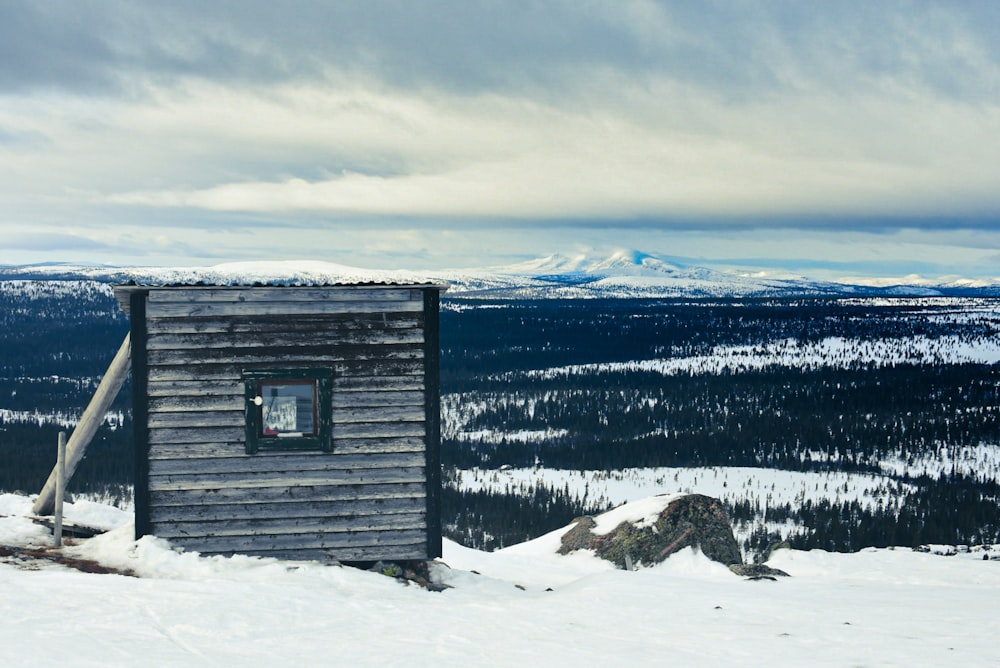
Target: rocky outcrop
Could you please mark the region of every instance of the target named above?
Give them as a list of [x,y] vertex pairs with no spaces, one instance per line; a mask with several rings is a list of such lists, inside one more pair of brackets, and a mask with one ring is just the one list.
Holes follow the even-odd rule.
[[732,564],[728,567],[734,573],[752,580],[774,580],[778,577],[788,577],[789,574],[779,569],[767,566],[763,564]]
[[582,549],[592,550],[599,556],[624,569],[632,565],[652,565],[662,562],[672,554],[688,547],[695,547],[711,559],[728,566],[733,564],[742,565],[743,560],[723,506],[719,500],[699,494],[690,494],[671,498],[655,520],[649,523],[623,521],[607,533],[596,533],[597,523],[592,517],[577,518],[572,528],[563,537],[559,553],[565,554]]

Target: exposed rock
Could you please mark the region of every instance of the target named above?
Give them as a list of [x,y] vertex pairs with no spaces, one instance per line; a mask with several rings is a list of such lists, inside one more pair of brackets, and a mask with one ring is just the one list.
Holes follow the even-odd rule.
[[564,535],[559,552],[565,554],[581,549],[591,549],[600,557],[613,562],[624,570],[629,562],[649,566],[662,562],[672,554],[687,547],[695,547],[711,559],[726,565],[744,563],[724,509],[719,500],[698,493],[673,498],[650,526],[638,526],[629,522],[621,522],[614,530],[602,535],[595,534],[593,529],[598,525],[592,517],[574,519],[575,526]]
[[419,560],[398,562],[383,561],[379,560],[373,565],[368,570],[396,579],[401,582],[414,583],[431,591],[443,591],[451,586],[433,580],[429,562]]
[[765,563],[769,561],[775,551],[783,549],[791,549],[791,544],[786,540],[771,542],[756,558],[757,563]]
[[567,554],[574,551],[582,549],[591,549],[593,542],[596,537],[591,531],[596,526],[596,522],[590,515],[573,519],[574,526],[561,538],[561,546],[559,550],[559,554]]
[[774,579],[777,577],[789,577],[789,574],[781,570],[761,564],[731,564],[729,567],[732,572],[736,574],[753,580],[762,579]]

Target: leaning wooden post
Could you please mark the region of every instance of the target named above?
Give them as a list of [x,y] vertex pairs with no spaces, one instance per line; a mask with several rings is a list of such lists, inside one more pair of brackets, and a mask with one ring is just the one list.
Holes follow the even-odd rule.
[[57,460],[56,467],[56,490],[55,503],[54,526],[53,533],[56,547],[62,547],[63,511],[65,492],[65,467],[66,445],[66,431],[60,431],[58,435]]
[[[127,334],[121,346],[98,387],[91,401],[69,439],[65,464],[65,479],[67,483],[72,477],[94,435],[104,420],[108,410],[127,378],[130,366],[130,336]],[[53,512],[57,473],[54,468],[33,506],[32,512],[37,515],[48,515]]]

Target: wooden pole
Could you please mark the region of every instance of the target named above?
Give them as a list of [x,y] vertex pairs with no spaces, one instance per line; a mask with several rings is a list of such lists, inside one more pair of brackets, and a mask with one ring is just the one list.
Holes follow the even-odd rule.
[[[98,387],[91,401],[69,439],[65,464],[65,479],[67,484],[75,472],[97,430],[103,422],[110,405],[118,394],[128,375],[130,367],[130,336],[127,334],[121,346]],[[53,512],[56,482],[56,472],[54,468],[31,510],[35,515],[48,515]]]
[[65,494],[65,468],[66,446],[66,431],[60,431],[58,435],[57,460],[56,467],[56,487],[55,506],[54,527],[53,531],[56,547],[62,547],[63,509]]

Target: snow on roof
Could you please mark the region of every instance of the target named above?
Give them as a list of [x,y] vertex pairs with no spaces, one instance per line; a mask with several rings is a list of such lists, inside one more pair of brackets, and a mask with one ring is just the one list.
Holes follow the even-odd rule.
[[115,277],[119,282],[139,285],[164,287],[171,286],[345,286],[361,285],[430,286],[448,289],[448,284],[438,279],[405,270],[379,270],[365,269],[321,261],[255,261],[228,263],[205,267],[169,268],[133,268],[118,270]]

